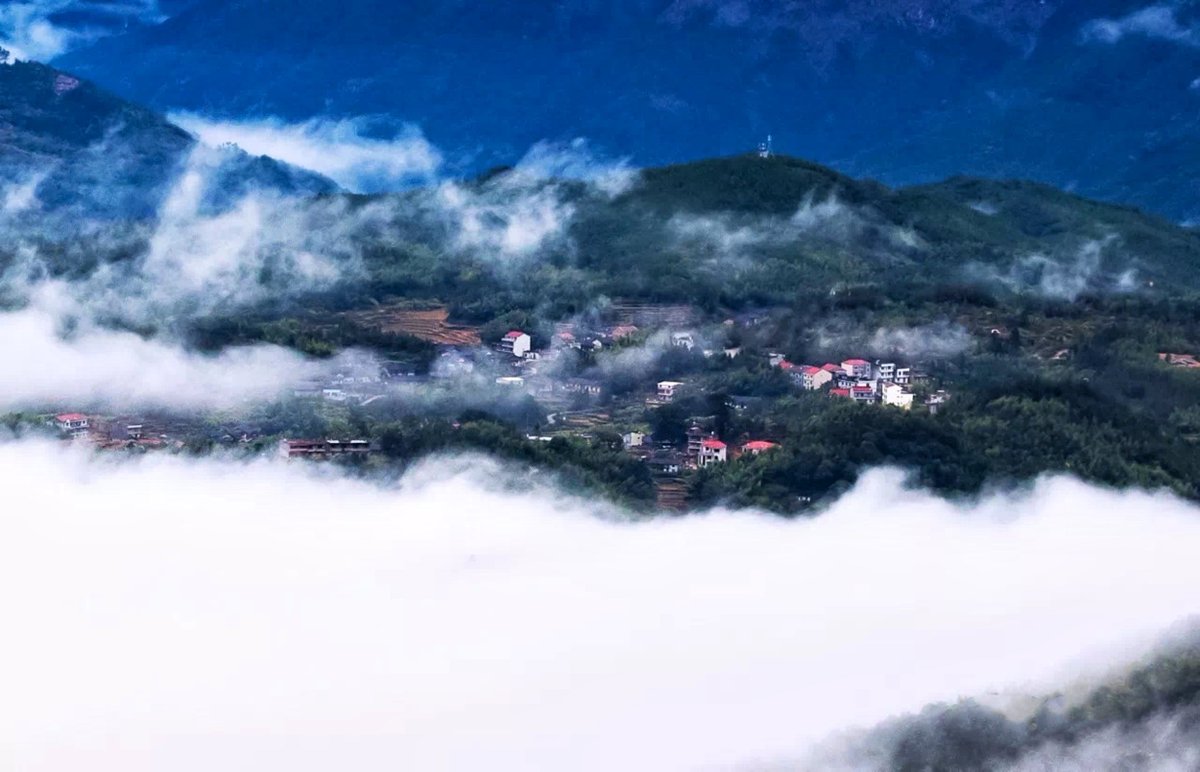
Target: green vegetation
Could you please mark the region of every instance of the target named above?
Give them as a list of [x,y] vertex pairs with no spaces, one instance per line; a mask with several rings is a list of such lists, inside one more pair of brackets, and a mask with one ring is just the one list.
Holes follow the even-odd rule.
[[[265,341],[323,358],[350,347],[372,350],[395,371],[420,379],[440,354],[435,344],[386,329],[368,310],[449,308],[451,321],[479,331],[486,349],[510,328],[528,331],[537,350],[549,352],[563,323],[585,333],[637,320],[638,332],[596,350],[569,351],[549,364],[547,389],[502,393],[493,376],[519,373],[495,358],[468,387],[415,386],[417,396],[386,398],[360,408],[288,402],[274,415],[247,416],[259,436],[354,436],[372,439],[383,449],[375,466],[399,467],[424,454],[474,448],[556,471],[574,483],[643,507],[656,495],[646,465],[612,440],[621,432],[648,432],[656,445],[681,447],[686,430],[696,423],[735,448],[754,438],[779,444],[773,451],[682,474],[691,505],[750,504],[789,514],[810,510],[854,483],[863,470],[886,463],[911,470],[916,482],[951,495],[970,495],[990,484],[1022,483],[1044,473],[1070,473],[1105,485],[1162,488],[1200,499],[1200,371],[1166,366],[1158,353],[1200,353],[1200,234],[1128,208],[1089,201],[1042,186],[961,178],[897,191],[790,157],[718,159],[645,171],[620,193],[578,181],[533,180],[504,168],[458,187],[480,216],[479,228],[505,228],[512,213],[542,207],[559,227],[530,249],[507,254],[501,243],[463,244],[437,190],[344,198],[345,207],[317,207],[369,225],[346,232],[346,252],[357,260],[340,284],[323,292],[185,323],[188,339],[201,350]],[[807,365],[859,356],[901,361],[928,370],[912,411],[852,404],[803,390],[767,360],[770,351]],[[51,264],[87,273],[99,260],[131,260],[140,230],[108,243],[120,251],[79,262],[68,244]],[[658,380],[683,380],[687,387],[671,405],[646,404]],[[694,351],[664,345],[668,332],[693,328],[702,340]],[[922,400],[938,388],[952,396],[934,415]],[[570,378],[597,384],[600,394],[563,388]],[[213,441],[202,430],[187,440],[197,448]],[[918,340],[897,343],[889,329]]]
[[1005,770],[1026,754],[1047,752],[1050,764],[1093,739],[1100,744],[1091,757],[1124,769],[1151,768],[1149,751],[1180,752],[1189,747],[1200,709],[1200,649],[1194,641],[1166,652],[1125,676],[1094,689],[1074,706],[1064,706],[1062,697],[1049,698],[1026,720],[1012,720],[999,712],[972,701],[930,707],[918,715],[887,722],[856,743],[857,766],[894,770]]

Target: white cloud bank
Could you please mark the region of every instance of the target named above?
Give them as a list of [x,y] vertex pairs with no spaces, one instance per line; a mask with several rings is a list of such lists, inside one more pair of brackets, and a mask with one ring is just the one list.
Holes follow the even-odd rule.
[[10,50],[16,59],[46,61],[75,47],[102,37],[111,31],[92,27],[66,27],[56,24],[53,19],[56,13],[83,8],[108,14],[114,19],[125,18],[149,22],[162,20],[156,0],[119,0],[101,3],[82,3],[77,0],[35,0],[31,2],[8,1],[0,4],[0,47]]
[[873,473],[821,518],[795,521],[729,512],[637,524],[593,517],[597,506],[543,492],[500,490],[495,469],[472,461],[426,466],[395,491],[319,474],[312,467],[156,458],[117,466],[26,441],[0,445],[0,602],[7,628],[0,640],[0,743],[17,769],[33,772],[87,768],[124,770],[729,769],[796,759],[828,733],[956,697],[1012,688],[1040,693],[1086,668],[1138,655],[1165,628],[1196,611],[1200,518],[1194,508],[1164,496],[1108,492],[1063,479],[1044,481],[1029,497],[994,497],[967,511],[902,487],[895,473]]
[[217,120],[190,113],[176,113],[170,116],[171,120],[195,135],[204,143],[215,146],[231,143],[254,155],[264,155],[317,172],[333,180],[346,189],[357,192],[392,190],[430,181],[437,175],[443,160],[439,151],[412,125],[384,137],[372,135],[368,119],[362,118],[335,119],[318,117],[299,123],[289,123],[274,117],[240,120]]
[[161,338],[145,338],[132,332],[106,329],[76,318],[76,326],[64,335],[63,317],[40,304],[19,311],[0,313],[0,348],[7,364],[0,368],[0,410],[39,407],[49,404],[125,408],[209,409],[233,406],[251,400],[278,398],[299,381],[331,375],[346,363],[341,359],[321,361],[309,359],[282,347],[263,345],[230,347],[213,356],[186,350],[177,341]]
[[1168,4],[1156,4],[1130,13],[1120,18],[1101,18],[1090,21],[1082,29],[1081,36],[1085,42],[1096,42],[1114,44],[1129,36],[1138,36],[1168,41],[1191,46],[1200,45],[1200,30],[1193,26],[1186,26],[1179,21],[1176,15],[1176,7]]

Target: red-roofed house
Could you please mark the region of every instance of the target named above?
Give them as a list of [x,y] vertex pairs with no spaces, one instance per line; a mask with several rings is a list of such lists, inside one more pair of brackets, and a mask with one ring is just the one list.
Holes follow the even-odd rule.
[[829,391],[829,397],[846,398],[851,398],[851,392],[849,388],[834,388]]
[[850,395],[856,402],[869,403],[873,403],[877,401],[877,395],[874,387],[870,385],[856,385],[850,388]]
[[531,337],[527,334],[519,330],[512,330],[505,335],[501,340],[499,344],[500,350],[519,358],[523,356],[531,350]]
[[56,426],[59,431],[70,436],[74,439],[87,436],[89,427],[89,421],[86,415],[78,413],[64,413],[56,416],[54,420]]
[[761,440],[756,440],[745,443],[741,447],[742,452],[753,455],[758,455],[762,453],[778,447],[777,443]]
[[824,369],[813,366],[805,366],[800,368],[800,382],[803,388],[807,390],[817,390],[832,380],[833,375]]
[[697,461],[698,465],[702,468],[714,463],[724,463],[727,459],[727,445],[719,439],[710,437],[702,440],[699,455]]
[[848,375],[855,378],[870,378],[872,373],[872,366],[870,362],[862,359],[849,359],[842,362],[842,370]]
[[613,327],[610,333],[610,337],[614,340],[619,340],[623,338],[634,334],[638,331],[638,327],[633,325],[618,325]]

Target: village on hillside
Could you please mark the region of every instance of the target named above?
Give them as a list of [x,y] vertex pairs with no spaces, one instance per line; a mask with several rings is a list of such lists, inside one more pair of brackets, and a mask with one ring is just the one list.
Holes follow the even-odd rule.
[[[42,415],[42,424],[56,436],[107,451],[145,452],[227,447],[303,460],[370,460],[380,453],[379,437],[370,430],[371,420],[343,421],[348,415],[438,414],[452,433],[463,410],[477,410],[513,424],[530,447],[565,440],[615,448],[652,474],[660,508],[684,508],[689,480],[704,470],[788,448],[795,437],[768,416],[817,410],[818,400],[859,405],[863,410],[938,413],[950,402],[955,384],[945,382],[936,359],[870,356],[867,344],[856,357],[853,339],[826,350],[846,357],[804,361],[772,347],[771,311],[752,311],[711,322],[692,307],[638,304],[604,318],[576,318],[534,328],[513,326],[485,336],[484,329],[449,323],[443,310],[372,312],[371,323],[430,341],[433,354],[425,367],[362,350],[342,355],[323,378],[292,383],[275,399],[279,406],[266,418],[249,408],[186,414],[152,411],[112,414],[67,404],[63,412]],[[1008,345],[1005,329],[985,324],[976,333],[980,348]],[[1176,369],[1200,368],[1200,360],[1190,354],[1160,353],[1158,366]],[[342,418],[297,424],[296,414]],[[1072,351],[1056,349],[1046,362],[1066,362]],[[320,434],[296,430],[297,425],[326,426]]]
[[[321,409],[363,409],[388,401],[455,400],[530,400],[544,417],[526,436],[527,442],[542,443],[565,437],[589,442],[604,434],[619,436],[624,452],[647,466],[655,476],[664,506],[677,505],[680,478],[693,471],[776,450],[787,442],[782,436],[731,436],[713,421],[713,396],[722,397],[716,409],[741,414],[779,397],[730,393],[712,386],[709,369],[725,367],[755,367],[780,381],[785,394],[814,394],[887,409],[937,411],[949,396],[943,390],[913,390],[928,383],[929,375],[911,363],[851,357],[836,363],[795,364],[782,354],[728,343],[764,322],[765,314],[746,314],[706,328],[687,306],[642,306],[608,323],[565,321],[539,337],[535,331],[513,328],[486,342],[468,328],[450,328],[436,312],[409,316],[437,336],[436,352],[426,372],[367,354],[342,358],[340,367],[323,379],[293,383],[280,399]],[[177,450],[198,442],[219,446],[261,447],[270,443],[283,458],[312,460],[369,458],[378,448],[370,436],[311,437],[276,434],[276,427],[250,419],[147,414],[105,415],[73,410],[44,417],[47,425],[61,437],[109,451]],[[654,431],[656,411],[690,405],[683,433]],[[674,357],[680,364],[676,378],[656,378],[654,362]]]

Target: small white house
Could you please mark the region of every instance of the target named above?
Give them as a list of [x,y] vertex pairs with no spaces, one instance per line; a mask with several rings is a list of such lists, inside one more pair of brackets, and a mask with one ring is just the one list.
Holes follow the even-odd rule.
[[678,332],[672,334],[671,341],[673,346],[686,348],[689,350],[693,349],[695,345],[694,335],[690,332]]
[[524,357],[531,349],[531,338],[528,334],[518,330],[512,330],[505,335],[501,340],[499,346],[500,350],[518,358]]
[[55,416],[55,425],[60,433],[68,435],[73,439],[79,439],[87,436],[89,429],[89,421],[87,416],[79,413],[66,413]]
[[322,388],[322,397],[326,400],[334,402],[346,402],[349,398],[349,394],[342,389],[334,387]]
[[630,432],[622,435],[623,448],[627,449],[641,447],[645,444],[646,437],[644,433],[638,432]]

